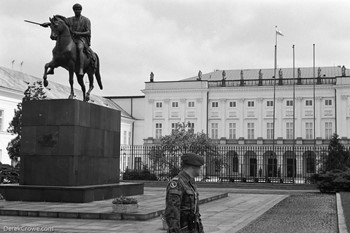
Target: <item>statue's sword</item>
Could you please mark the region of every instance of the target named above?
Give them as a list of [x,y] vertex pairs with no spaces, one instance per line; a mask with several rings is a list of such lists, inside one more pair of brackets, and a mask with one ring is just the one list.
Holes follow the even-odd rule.
[[34,24],[42,26],[41,25],[43,24],[35,22],[27,20],[24,20],[25,22]]

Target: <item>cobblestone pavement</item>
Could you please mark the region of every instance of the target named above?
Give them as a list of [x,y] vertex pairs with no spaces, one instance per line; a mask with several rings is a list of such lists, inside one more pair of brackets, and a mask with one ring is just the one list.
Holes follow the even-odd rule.
[[[235,232],[240,229],[285,198],[288,195],[254,194],[230,194],[227,198],[220,199],[215,201],[200,205],[200,210],[204,227],[206,233],[220,233]],[[105,232],[126,233],[132,232],[157,233],[165,233],[166,231],[162,229],[162,222],[160,218],[144,221],[116,220],[103,220],[73,219],[30,217],[0,216],[0,232],[9,232],[11,227],[18,227],[21,229],[11,232],[24,232],[29,231],[35,227],[47,227],[46,232],[51,232],[47,230],[51,227],[56,232],[70,232],[89,233],[96,232],[101,233]],[[43,232],[45,231],[34,231],[37,232]]]
[[310,194],[306,195],[291,195],[266,212],[254,221],[236,233],[312,233],[334,233],[338,232],[337,219],[336,200],[335,195],[319,194]]

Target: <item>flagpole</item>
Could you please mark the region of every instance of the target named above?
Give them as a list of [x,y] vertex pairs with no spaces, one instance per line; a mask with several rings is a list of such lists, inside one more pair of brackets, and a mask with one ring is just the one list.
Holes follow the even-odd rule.
[[[295,99],[295,45],[292,46],[293,50],[293,155],[295,155],[295,123],[295,104],[296,106]],[[292,175],[294,179],[295,173],[295,164],[293,159],[293,166]]]
[[316,120],[316,103],[315,99],[316,101],[315,94],[315,85],[316,81],[315,74],[315,44],[313,44],[313,102],[314,102],[313,106],[313,110],[314,120],[313,118],[314,126],[314,148],[315,150],[316,142],[316,124],[315,126]]
[[292,46],[293,50],[293,153],[295,149],[295,45]]
[[273,134],[272,132],[273,145],[272,150],[274,154],[275,151],[275,108],[276,102],[275,104],[276,92],[276,78],[277,60],[277,26],[275,26],[275,48],[274,65],[274,74],[273,79],[274,77],[273,84]]

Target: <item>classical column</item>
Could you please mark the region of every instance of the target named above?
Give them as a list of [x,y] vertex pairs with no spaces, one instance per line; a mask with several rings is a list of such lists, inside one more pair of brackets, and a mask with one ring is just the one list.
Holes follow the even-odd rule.
[[219,129],[221,128],[223,130],[219,130],[219,139],[222,137],[226,137],[227,126],[226,125],[226,102],[227,100],[223,98],[221,99],[220,100],[220,109],[221,127],[220,125]]
[[186,103],[186,99],[182,98],[180,100],[180,106],[181,106],[180,108],[182,108],[182,111],[181,110],[181,109],[180,109],[179,114],[180,119],[181,117],[181,122],[184,122],[186,117],[186,110],[187,108]]
[[302,121],[303,108],[302,103],[303,98],[301,97],[296,97],[295,100],[296,101],[295,110],[296,111],[295,114],[296,119],[295,122],[295,137],[303,137],[303,133],[302,128],[303,130]]
[[348,96],[343,94],[342,93],[340,100],[340,102],[337,107],[339,110],[340,114],[337,116],[338,120],[338,134],[340,138],[343,137],[347,136],[348,123],[347,116],[349,116],[348,109]]
[[322,126],[322,120],[321,122],[322,116],[321,112],[322,110],[322,97],[316,97],[315,114],[316,119],[315,122],[315,126],[316,132],[314,132],[315,134],[315,138],[320,137],[322,137],[323,132],[322,131],[323,127]]
[[164,127],[163,136],[167,134],[171,134],[171,124],[169,127],[169,118],[170,112],[169,114],[170,109],[169,105],[170,103],[170,99],[166,99],[162,100],[164,101],[164,107],[162,115],[164,120]]
[[259,107],[258,107],[256,112],[255,113],[255,118],[256,116],[258,120],[258,124],[256,138],[261,137],[263,138],[264,133],[263,128],[264,128],[263,125],[264,121],[263,120],[263,98],[258,98],[257,101]]
[[148,113],[147,115],[146,113],[145,125],[146,131],[145,129],[146,135],[144,136],[148,137],[152,137],[155,138],[155,133],[153,129],[153,125],[154,111],[154,99],[148,99],[148,108],[146,108],[146,110]]
[[283,121],[283,98],[280,97],[275,99],[277,100],[276,107],[276,114],[275,131],[275,139],[277,139],[279,137],[283,137],[283,125],[282,127]]
[[236,126],[240,128],[236,130],[238,131],[236,132],[240,132],[239,133],[237,136],[238,140],[241,137],[245,137],[244,131],[245,127],[244,123],[245,123],[244,119],[245,115],[245,106],[244,108],[245,103],[245,99],[244,98],[238,99],[238,102],[240,106],[239,109],[240,107],[240,113],[238,113],[240,117],[239,120],[239,125]]
[[196,110],[195,117],[196,115],[195,128],[195,132],[200,132],[203,130],[204,133],[205,131],[206,125],[207,119],[208,121],[206,114],[206,108],[207,107],[203,106],[203,99],[201,98],[197,98],[196,101]]

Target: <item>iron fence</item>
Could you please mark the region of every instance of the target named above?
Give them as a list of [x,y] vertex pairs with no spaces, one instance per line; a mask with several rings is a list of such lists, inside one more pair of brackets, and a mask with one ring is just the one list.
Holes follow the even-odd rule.
[[[328,150],[327,146],[280,146],[276,145],[273,150],[272,146],[261,146],[257,145],[251,146],[219,146],[208,148],[201,148],[196,152],[204,156],[205,164],[201,169],[200,175],[196,180],[211,182],[260,182],[283,183],[311,183],[311,175],[321,172],[325,160],[328,154]],[[125,174],[125,171],[146,171],[151,174],[159,180],[168,180],[176,174],[181,166],[181,161],[180,157],[183,152],[180,148],[175,149],[171,152],[160,146],[121,146],[120,161],[120,167],[121,175]]]

